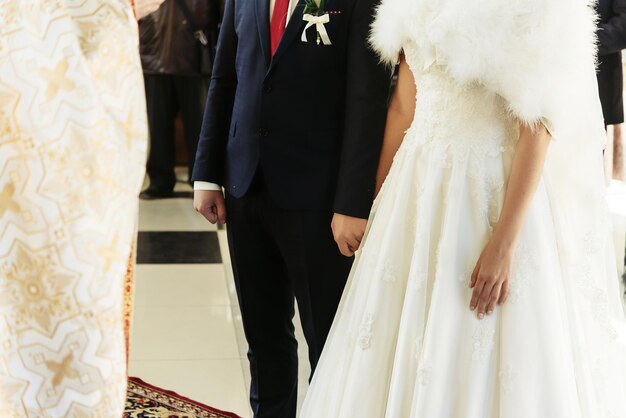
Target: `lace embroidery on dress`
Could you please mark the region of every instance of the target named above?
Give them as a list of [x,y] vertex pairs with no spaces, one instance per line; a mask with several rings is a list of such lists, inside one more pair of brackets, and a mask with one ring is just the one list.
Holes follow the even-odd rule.
[[398,275],[398,267],[394,263],[387,259],[385,260],[380,268],[378,273],[382,281],[388,283],[392,283],[396,282]]
[[583,239],[583,244],[585,248],[586,253],[591,254],[596,254],[601,250],[602,246],[601,241],[597,235],[597,234],[592,232],[588,232]]
[[475,208],[479,208],[481,215],[487,223],[489,232],[492,233],[499,220],[502,205],[504,198],[504,190],[505,182],[502,172],[495,176],[488,173],[483,164],[479,164],[471,171],[470,182],[471,197]]
[[583,238],[583,242],[585,249],[584,255],[580,259],[576,261],[572,267],[576,284],[581,292],[589,303],[592,315],[602,330],[614,340],[619,339],[619,333],[611,322],[610,318],[609,301],[606,289],[595,284],[597,278],[592,275],[592,264],[593,260],[598,258],[603,247],[602,242],[595,231],[588,231]]
[[438,247],[436,251],[436,265],[437,275],[435,276],[440,276],[446,269],[446,257],[444,257],[449,251],[449,246],[447,243],[441,242]]
[[607,362],[605,357],[595,357],[592,362],[592,372],[598,381],[606,381],[611,375],[610,365]]
[[[424,290],[428,277],[428,273],[429,260],[414,260],[410,270],[409,283],[410,287],[413,291],[418,292]],[[422,223],[418,223],[416,227],[416,237],[415,242],[417,247],[416,252],[420,254],[423,250],[422,246],[427,242],[426,235],[427,237],[427,226]]]
[[501,198],[503,194],[504,186],[504,180],[500,178],[500,179],[489,178],[487,184],[489,191],[488,201],[489,201],[487,217],[488,219],[490,232],[492,233],[499,220],[500,215],[501,211],[502,200]]
[[432,378],[433,370],[432,366],[428,360],[422,359],[418,362],[417,375],[417,381],[420,386],[426,386],[430,384]]
[[469,286],[471,282],[471,272],[469,275],[466,271],[464,274],[459,275],[458,279],[464,288],[469,288]]
[[[409,232],[413,234],[417,232],[418,225],[420,220],[420,209],[421,208],[417,207],[407,213],[407,219],[406,224]],[[413,183],[412,191],[413,195],[409,198],[416,199],[416,200],[421,198],[424,194],[426,189],[424,184],[418,181]]]
[[458,280],[465,289],[469,290],[470,285],[473,272],[479,258],[479,254],[474,256],[468,257],[468,262],[463,272],[459,275]]
[[418,221],[418,214],[417,210],[413,210],[415,211],[411,211],[407,214],[407,218],[406,225],[409,232],[414,234],[416,232]]
[[374,316],[370,313],[366,313],[363,321],[360,327],[360,331],[358,339],[358,343],[359,347],[363,350],[367,350],[371,347],[372,329],[374,321]]
[[415,340],[414,345],[414,356],[415,360],[419,363],[421,359],[422,355],[423,343],[423,335],[419,335]]
[[506,364],[500,371],[498,375],[500,381],[501,395],[506,396],[512,393],[513,385],[516,378],[516,374],[511,364]]
[[420,266],[420,267],[416,272],[411,274],[411,279],[410,281],[411,289],[416,292],[420,292],[425,289],[425,285],[427,281],[428,275],[428,270],[424,267]]
[[476,329],[473,336],[472,358],[481,362],[486,361],[490,356],[495,344],[495,339],[496,333],[492,323],[487,321],[483,320],[479,326]]
[[513,265],[510,277],[509,288],[509,303],[514,303],[520,300],[529,290],[531,278],[535,275],[538,267],[536,259],[531,250],[521,241],[516,248]]

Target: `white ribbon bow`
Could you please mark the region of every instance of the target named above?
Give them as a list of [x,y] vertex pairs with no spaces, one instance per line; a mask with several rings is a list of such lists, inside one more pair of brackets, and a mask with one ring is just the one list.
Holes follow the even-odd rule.
[[320,37],[324,45],[332,45],[331,41],[324,25],[330,22],[330,15],[327,13],[321,16],[315,16],[310,14],[306,14],[302,17],[304,21],[308,22],[302,34],[301,38],[302,42],[308,42],[306,33],[308,29],[314,25],[316,25],[316,29],[319,36],[317,42],[319,45],[319,39]]

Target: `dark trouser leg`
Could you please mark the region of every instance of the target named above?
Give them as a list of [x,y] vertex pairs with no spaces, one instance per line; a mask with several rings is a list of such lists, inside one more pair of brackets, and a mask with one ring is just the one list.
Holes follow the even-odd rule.
[[174,80],[183,123],[189,161],[188,170],[190,179],[192,174],[202,123],[208,88],[208,83],[206,79],[200,76],[194,77],[180,76],[176,76]]
[[303,329],[309,348],[309,357],[312,373],[316,367],[334,318],[352,265],[353,259],[341,255],[333,239],[331,227],[332,214],[320,212],[294,212],[277,210],[271,218],[274,230],[280,232],[277,240],[288,267],[289,276],[293,284],[298,304]]
[[175,153],[174,122],[178,109],[172,76],[166,75],[153,75],[145,74],[145,82],[150,139],[150,150],[147,167],[147,172],[150,179],[150,187],[165,192],[172,191],[176,182],[174,170],[175,160]]
[[227,196],[228,225],[228,239],[245,333],[249,346],[249,356],[252,380],[250,391],[251,403],[255,418],[295,418],[296,411],[298,370],[297,347],[292,320],[294,313],[294,294],[285,269],[284,263],[265,221],[263,202],[258,190],[252,190],[245,198],[237,199]]

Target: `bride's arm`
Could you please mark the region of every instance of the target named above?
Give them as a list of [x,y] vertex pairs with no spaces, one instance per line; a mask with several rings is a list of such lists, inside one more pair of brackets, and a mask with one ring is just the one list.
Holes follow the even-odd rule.
[[470,305],[471,310],[477,309],[479,318],[483,317],[485,313],[490,314],[497,303],[503,304],[508,293],[508,281],[513,253],[529,207],[540,180],[551,136],[543,125],[535,130],[520,124],[520,137],[517,144],[502,210],[498,223],[491,238],[480,257],[472,275],[470,287],[474,289]]
[[416,100],[416,87],[413,75],[403,55],[400,64],[397,85],[389,106],[383,144],[376,179],[376,193],[377,195],[390,169],[394,157],[402,142],[406,131],[410,126],[413,120],[414,116]]

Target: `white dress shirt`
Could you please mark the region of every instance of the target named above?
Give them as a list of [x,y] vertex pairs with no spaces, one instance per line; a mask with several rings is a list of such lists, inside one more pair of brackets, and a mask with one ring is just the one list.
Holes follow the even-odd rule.
[[[194,181],[194,190],[217,191],[221,191],[222,189],[220,185],[213,183],[201,181]],[[289,21],[298,2],[298,0],[290,0],[287,18],[287,21]],[[270,0],[269,16],[270,22],[271,20],[272,16],[275,5],[276,0]]]

